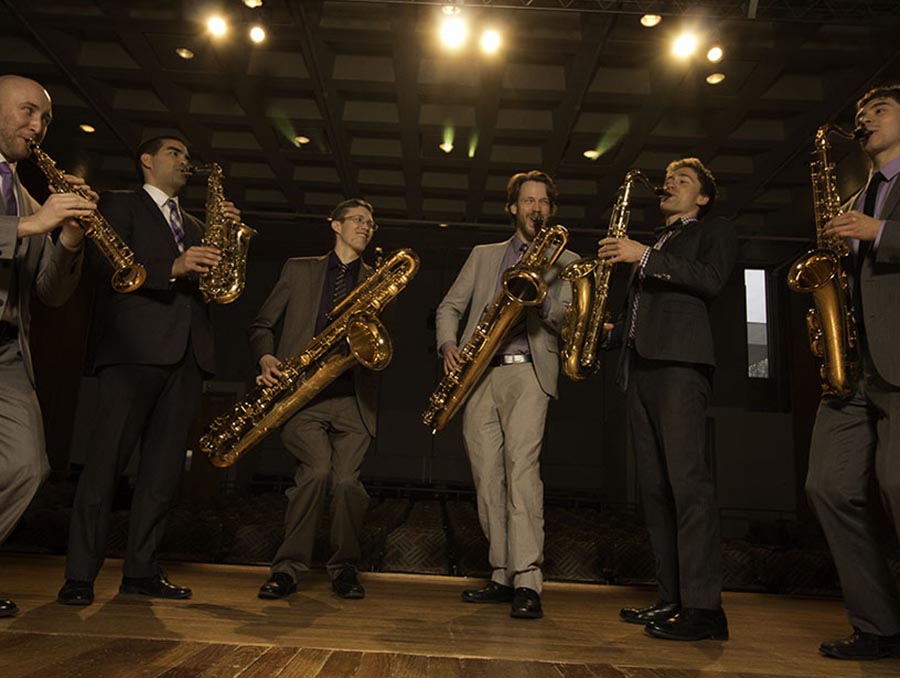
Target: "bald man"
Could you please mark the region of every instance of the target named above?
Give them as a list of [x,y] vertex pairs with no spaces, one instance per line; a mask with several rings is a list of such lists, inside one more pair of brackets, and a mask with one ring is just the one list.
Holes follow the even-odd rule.
[[[49,470],[44,444],[42,419],[36,394],[29,344],[30,301],[33,294],[48,306],[60,306],[70,297],[78,282],[82,265],[83,232],[74,218],[88,216],[97,204],[72,193],[54,193],[41,205],[34,200],[20,183],[17,173],[17,163],[30,155],[26,140],[42,141],[52,118],[51,100],[45,89],[36,81],[12,75],[0,76],[0,544],[4,541],[15,526]],[[0,617],[12,617],[18,610],[12,601],[0,599]],[[72,184],[85,185],[81,179],[66,175]],[[60,226],[59,238],[51,238],[50,233]]]

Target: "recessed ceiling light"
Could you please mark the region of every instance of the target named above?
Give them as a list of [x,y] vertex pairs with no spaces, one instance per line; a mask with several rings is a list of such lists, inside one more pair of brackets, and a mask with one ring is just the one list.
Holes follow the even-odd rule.
[[487,30],[482,34],[481,41],[481,47],[482,51],[488,54],[496,53],[499,49],[501,42],[500,34],[495,30]]
[[716,85],[721,83],[726,79],[726,75],[720,72],[716,72],[711,74],[706,77],[706,82],[711,85]]
[[441,10],[445,15],[452,16],[457,14],[460,12],[460,8],[458,5],[458,0],[447,0],[447,2],[442,6]]
[[249,36],[252,42],[258,44],[262,42],[266,39],[266,32],[263,27],[256,25],[250,29]]
[[440,228],[448,228],[449,226],[449,224],[445,223],[439,223],[436,225]]
[[440,143],[439,147],[442,151],[448,154],[452,151],[454,147],[452,143],[449,142],[445,142],[441,144]]
[[189,49],[184,47],[179,48],[175,49],[175,53],[181,58],[185,60],[193,59],[195,55],[193,51]]
[[683,33],[677,37],[673,45],[673,53],[680,58],[686,58],[692,55],[696,50],[698,42],[697,38],[693,34],[687,33]]
[[294,141],[299,145],[304,145],[309,144],[311,140],[308,136],[300,135],[296,135]]
[[454,17],[446,19],[442,22],[440,30],[440,36],[441,40],[445,46],[451,49],[458,49],[466,40],[468,31],[465,23],[462,19]]
[[591,160],[595,160],[599,158],[600,154],[599,150],[593,149],[588,149],[583,152],[584,157]]
[[97,130],[96,129],[95,127],[89,124],[82,124],[78,126],[83,132],[88,133],[93,133]]
[[646,14],[641,17],[640,21],[641,25],[645,27],[650,28],[657,26],[662,20],[662,16],[654,14]]
[[263,0],[243,0],[243,4],[247,7],[253,9],[261,7],[263,4]]
[[228,29],[225,19],[220,16],[211,16],[207,22],[207,28],[214,36],[219,37],[224,36]]
[[720,46],[716,45],[709,49],[707,53],[707,60],[713,63],[717,63],[722,60],[724,54],[723,50]]

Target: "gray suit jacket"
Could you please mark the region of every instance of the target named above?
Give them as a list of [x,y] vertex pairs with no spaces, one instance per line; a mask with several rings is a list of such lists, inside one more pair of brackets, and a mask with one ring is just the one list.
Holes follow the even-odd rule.
[[[301,352],[312,339],[327,268],[328,254],[318,257],[291,258],[286,261],[278,281],[249,328],[250,349],[256,364],[264,354],[273,354],[280,360]],[[370,435],[375,436],[377,421],[377,399],[378,379],[375,373],[358,365],[353,370],[356,398],[361,417]],[[360,269],[360,282],[372,274],[372,269],[363,262]],[[275,347],[275,326],[284,319],[277,351]]]
[[[18,337],[20,350],[30,380],[34,385],[34,377],[29,340],[32,290],[42,302],[51,307],[60,306],[66,302],[76,288],[81,272],[83,257],[83,247],[77,252],[70,252],[59,242],[54,242],[49,235],[37,235],[24,238],[17,244],[18,217],[2,215],[0,219],[0,310],[6,307],[9,300],[12,276],[16,275],[16,297],[19,333]],[[16,173],[15,180],[21,216],[32,215],[40,206],[28,193],[21,184]]]
[[[447,342],[457,342],[460,320],[470,307],[467,323],[459,342],[461,346],[469,340],[485,309],[495,299],[497,281],[501,273],[500,268],[504,254],[512,237],[504,242],[475,246],[456,279],[436,311],[436,330],[438,351]],[[548,283],[548,294],[541,308],[530,307],[526,311],[526,327],[534,368],[542,390],[555,399],[558,394],[557,385],[559,369],[559,345],[557,333],[563,322],[566,308],[571,302],[571,284],[557,279],[560,271],[578,256],[566,249],[543,277]]]

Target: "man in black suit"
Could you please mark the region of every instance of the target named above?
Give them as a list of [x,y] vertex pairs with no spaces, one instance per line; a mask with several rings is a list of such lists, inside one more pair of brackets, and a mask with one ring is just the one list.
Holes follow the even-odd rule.
[[715,179],[697,158],[685,158],[669,164],[660,205],[666,224],[651,247],[627,238],[606,238],[600,241],[599,256],[611,262],[626,262],[634,264],[624,320],[611,329],[610,343],[624,343],[619,380],[626,392],[628,418],[635,455],[642,504],[655,557],[659,601],[644,609],[626,608],[619,613],[624,622],[644,624],[650,636],[675,640],[728,639],[727,621],[721,606],[721,575],[719,522],[714,480],[707,453],[705,413],[711,391],[711,375],[715,362],[708,306],[724,286],[735,263],[737,246],[734,228],[725,218],[702,219],[716,198]]
[[[157,548],[164,532],[165,518],[175,498],[185,453],[187,436],[197,408],[204,376],[213,374],[215,363],[212,326],[208,309],[199,291],[198,277],[221,259],[219,250],[201,245],[203,224],[180,209],[177,196],[188,179],[190,158],[185,142],[172,136],[147,140],[138,150],[137,161],[145,185],[136,191],[103,193],[98,208],[148,271],[143,287],[129,294],[108,293],[95,310],[96,329],[91,363],[98,377],[99,399],[97,420],[77,490],[71,519],[65,583],[57,596],[60,604],[89,605],[93,600],[93,582],[102,565],[106,547],[110,511],[116,483],[140,440],[140,460],[130,515],[127,548],[120,592],[181,599],[190,597],[191,589],[170,584],[157,562]],[[239,219],[238,211],[228,204],[229,215]]]

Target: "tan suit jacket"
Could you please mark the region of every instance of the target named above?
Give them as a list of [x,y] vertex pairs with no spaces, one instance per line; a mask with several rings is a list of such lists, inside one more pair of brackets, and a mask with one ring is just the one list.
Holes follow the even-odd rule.
[[[448,342],[457,342],[460,320],[469,308],[468,320],[458,343],[462,346],[469,340],[485,309],[494,300],[503,257],[512,237],[504,242],[475,246],[456,279],[436,311],[436,329],[438,350]],[[558,279],[559,272],[569,263],[577,259],[577,255],[566,249],[543,277],[548,284],[548,294],[541,308],[530,307],[526,311],[526,327],[534,368],[542,390],[554,399],[558,396],[559,352],[558,331],[563,322],[566,308],[571,302],[571,284]]]
[[[313,338],[319,306],[327,268],[328,254],[317,257],[304,257],[287,259],[278,281],[249,328],[250,349],[256,364],[264,354],[273,354],[280,360],[301,352]],[[375,436],[377,421],[377,395],[378,379],[374,372],[356,365],[353,370],[356,398],[361,417],[370,435]],[[275,326],[282,318],[284,322],[276,351],[275,344]],[[362,263],[359,276],[361,282],[373,272],[370,267]]]

